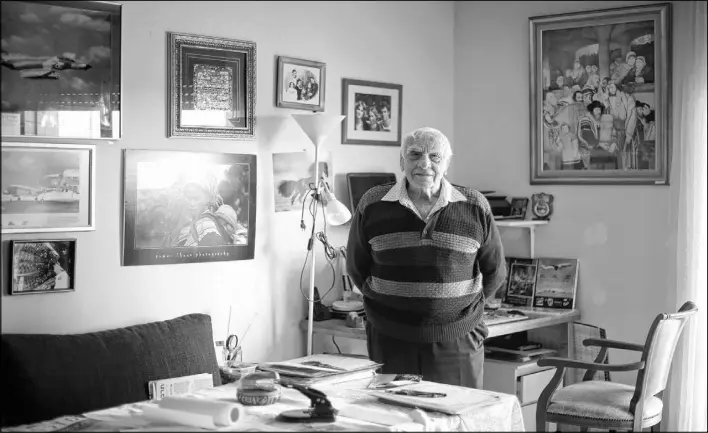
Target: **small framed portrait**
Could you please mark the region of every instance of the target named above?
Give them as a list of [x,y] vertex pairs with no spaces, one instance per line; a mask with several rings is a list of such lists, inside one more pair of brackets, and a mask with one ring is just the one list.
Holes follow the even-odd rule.
[[11,272],[10,295],[75,291],[76,265],[75,261],[76,239],[63,239],[61,240],[11,240]]
[[277,63],[276,107],[307,110],[316,112],[325,111],[325,101],[326,67],[325,63],[288,57],[279,56]]
[[168,32],[169,72],[168,137],[212,138],[250,140],[255,140],[256,68],[256,44],[252,42],[205,36]]
[[121,138],[122,98],[121,73],[121,38],[122,6],[118,3],[103,1],[2,1],[0,19],[2,47],[2,137],[27,137],[51,140],[70,139],[114,140]]
[[95,230],[94,216],[95,204],[95,145],[79,145],[17,142],[2,143],[2,196],[1,217],[3,234],[41,232],[90,231]]
[[402,108],[402,85],[375,82],[350,79],[343,79],[342,114],[346,115],[345,124],[342,130],[342,144],[355,144],[393,146],[399,146],[401,142]]
[[512,198],[511,203],[510,215],[509,216],[513,219],[521,219],[521,220],[525,219],[526,214],[529,201],[529,198]]

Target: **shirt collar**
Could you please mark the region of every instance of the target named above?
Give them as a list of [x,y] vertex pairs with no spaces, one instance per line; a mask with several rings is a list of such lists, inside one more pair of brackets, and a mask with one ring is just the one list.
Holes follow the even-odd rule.
[[[436,207],[443,207],[450,203],[461,201],[467,201],[467,198],[443,177],[441,184],[441,193]],[[404,175],[381,200],[386,201],[393,202],[397,201],[404,205],[411,202],[407,192],[407,180]]]

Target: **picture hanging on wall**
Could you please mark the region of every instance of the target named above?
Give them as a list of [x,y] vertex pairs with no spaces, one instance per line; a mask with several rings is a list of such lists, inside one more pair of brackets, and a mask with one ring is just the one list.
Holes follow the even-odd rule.
[[257,172],[255,155],[142,150],[124,150],[124,167],[123,266],[243,260],[254,259],[256,219],[256,186]]
[[[306,200],[314,185],[314,154],[306,151],[296,152],[273,153],[273,169],[275,212],[295,210],[301,211],[303,207],[307,205]],[[334,193],[334,175],[332,171],[331,157],[319,162],[319,170],[320,178],[327,182],[330,191]]]
[[342,144],[353,144],[399,146],[401,142],[402,108],[402,85],[382,83],[344,78],[342,88],[342,112],[346,117],[342,131]]
[[30,137],[96,139],[121,139],[121,4],[99,1],[54,1],[50,2],[22,1],[2,1],[0,19],[2,46],[2,137]]
[[76,239],[63,239],[61,240],[11,240],[11,247],[12,256],[10,295],[41,293],[50,293],[75,291],[76,268],[75,263]]
[[1,177],[2,199],[2,233],[57,232],[94,230],[95,190],[94,186],[95,172],[95,145],[77,145],[13,142],[3,142],[2,147],[2,173]]
[[248,140],[255,140],[256,72],[256,44],[252,42],[205,36],[168,32],[169,70],[168,137],[218,138]]
[[318,112],[325,109],[325,81],[326,65],[320,62],[279,56],[277,66],[276,107],[300,109]]
[[649,184],[668,185],[671,123],[671,4],[652,4],[632,7],[530,18],[531,184]]

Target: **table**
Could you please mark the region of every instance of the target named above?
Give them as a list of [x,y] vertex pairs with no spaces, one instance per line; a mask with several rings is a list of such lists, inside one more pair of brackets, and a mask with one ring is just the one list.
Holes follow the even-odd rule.
[[[219,429],[219,431],[401,431],[391,427],[350,418],[339,415],[335,423],[286,423],[274,420],[280,412],[291,409],[303,409],[309,407],[309,399],[294,389],[284,388],[281,399],[273,405],[256,407],[246,407],[244,420],[233,428]],[[432,412],[427,413],[431,419],[433,431],[525,431],[519,402],[513,394],[494,393],[497,397],[494,402],[477,408],[464,415],[454,416]],[[86,430],[97,431],[186,431],[190,429],[174,425],[151,423],[142,416],[142,408],[153,403],[145,401],[87,413],[83,415],[88,418]],[[327,394],[336,408],[341,409],[348,406],[384,408],[391,413],[408,414],[414,409],[383,403],[364,390],[370,380],[365,383],[360,382],[317,387]],[[194,395],[209,399],[216,399],[236,402],[235,396],[238,382],[213,388],[196,391]],[[45,422],[17,428],[6,429],[2,431],[49,431],[39,428]],[[199,428],[191,431],[204,431]]]

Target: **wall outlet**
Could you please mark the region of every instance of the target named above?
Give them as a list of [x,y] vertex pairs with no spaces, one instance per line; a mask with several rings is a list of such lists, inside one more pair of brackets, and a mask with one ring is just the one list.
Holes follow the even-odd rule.
[[223,347],[225,346],[225,342],[222,340],[217,340],[219,341],[215,341],[216,348],[217,347]]

